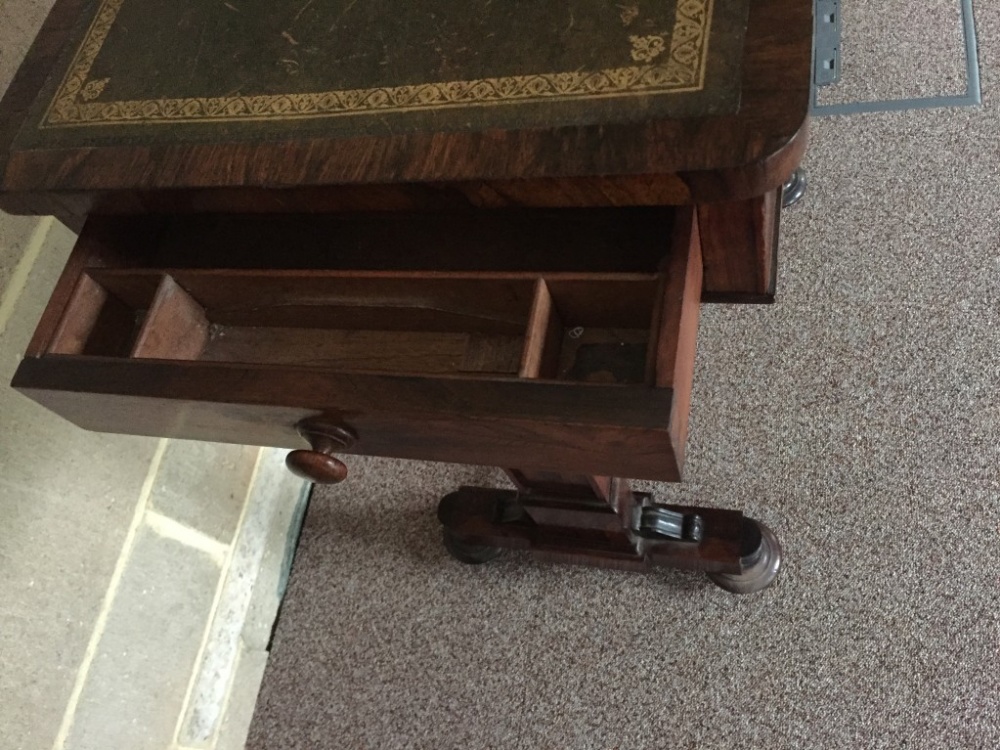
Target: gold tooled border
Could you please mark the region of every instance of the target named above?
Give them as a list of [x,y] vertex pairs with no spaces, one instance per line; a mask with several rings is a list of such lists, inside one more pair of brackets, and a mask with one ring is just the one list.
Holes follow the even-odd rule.
[[385,111],[400,112],[475,105],[493,105],[531,101],[694,92],[703,89],[714,0],[678,0],[675,25],[671,33],[669,55],[663,55],[663,37],[630,37],[633,59],[662,58],[645,64],[586,72],[549,73],[387,87],[330,91],[317,93],[173,98],[96,102],[108,79],[88,80],[89,73],[125,0],[103,0],[100,8],[41,122],[40,128],[101,125],[258,120],[281,120],[349,115]]

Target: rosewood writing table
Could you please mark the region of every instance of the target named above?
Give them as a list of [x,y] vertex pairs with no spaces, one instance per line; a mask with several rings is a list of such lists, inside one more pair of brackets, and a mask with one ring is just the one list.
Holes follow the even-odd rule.
[[782,185],[796,169],[805,147],[812,32],[811,0],[468,0],[401,4],[383,0],[178,0],[58,0],[0,106],[0,208],[12,213],[54,214],[82,232],[13,382],[14,387],[80,426],[95,430],[290,447],[288,467],[313,481],[337,482],[348,475],[340,456],[353,453],[503,466],[515,484],[511,491],[461,487],[438,507],[448,549],[459,561],[482,563],[507,546],[553,559],[633,569],[664,565],[701,569],[732,592],[759,591],[777,575],[781,549],[770,530],[736,511],[663,505],[629,487],[626,477],[679,482],[684,451],[700,302],[772,302]]

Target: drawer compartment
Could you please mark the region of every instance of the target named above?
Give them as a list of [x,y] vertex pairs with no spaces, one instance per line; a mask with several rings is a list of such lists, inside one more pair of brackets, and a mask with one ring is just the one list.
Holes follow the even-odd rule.
[[[64,319],[74,321],[94,321],[85,338],[73,335],[74,351],[58,338],[53,353],[96,353],[90,339],[101,343],[115,335],[122,339],[120,317],[140,318],[128,343],[102,352],[138,358],[316,366],[348,370],[422,373],[517,374],[534,285],[532,278],[473,277],[451,274],[441,279],[417,274],[262,271],[144,270],[96,269],[84,273],[79,289]],[[113,317],[96,311],[95,303],[119,312]]]
[[[301,254],[297,268],[256,267],[245,258],[229,267],[211,266],[187,244],[184,252],[171,251],[190,219],[91,219],[79,241],[15,379],[14,386],[82,427],[96,430],[304,448],[295,426],[311,418],[344,427],[358,439],[344,452],[677,480],[683,453],[700,289],[700,262],[695,224],[689,212],[664,224],[661,257],[648,247],[638,268],[621,270],[621,261],[584,247],[577,270],[569,257],[554,261],[497,252],[475,254],[475,237],[467,238],[474,271],[463,267],[455,251],[447,271],[414,268],[405,250],[372,258],[373,269],[360,269],[357,257],[339,264],[337,252]],[[262,248],[249,248],[248,257],[267,256]]]

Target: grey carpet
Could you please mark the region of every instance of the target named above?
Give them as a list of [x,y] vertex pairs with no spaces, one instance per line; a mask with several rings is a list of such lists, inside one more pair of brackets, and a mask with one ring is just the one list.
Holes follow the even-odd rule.
[[1000,747],[1000,228],[1000,157],[996,104],[1000,8],[978,8],[986,107],[832,118],[816,121],[807,162],[813,182],[803,205],[784,214],[779,303],[771,307],[703,307],[685,484],[654,486],[661,497],[741,509],[774,527],[786,549],[785,568],[774,588],[755,596],[735,599],[692,574],[664,571],[646,576],[539,564],[518,555],[476,570],[455,563],[441,550],[434,510],[437,498],[459,484],[501,479],[483,468],[353,459],[347,484],[317,493],[308,514],[250,736],[250,748],[629,748],[948,749]]
[[818,102],[825,105],[858,102],[891,100],[965,94],[966,72],[960,0],[867,0],[841,0],[842,30],[842,78],[837,84],[819,88]]

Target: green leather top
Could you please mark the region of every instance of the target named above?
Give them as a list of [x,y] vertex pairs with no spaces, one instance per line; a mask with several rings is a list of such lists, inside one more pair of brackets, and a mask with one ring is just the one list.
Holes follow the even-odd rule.
[[40,97],[20,141],[36,146],[76,146],[108,139],[138,142],[192,138],[212,140],[259,131],[264,135],[297,130],[336,134],[387,133],[426,129],[507,128],[579,124],[730,113],[738,110],[740,62],[749,0],[462,0],[291,0],[99,0],[81,21],[75,39]]

